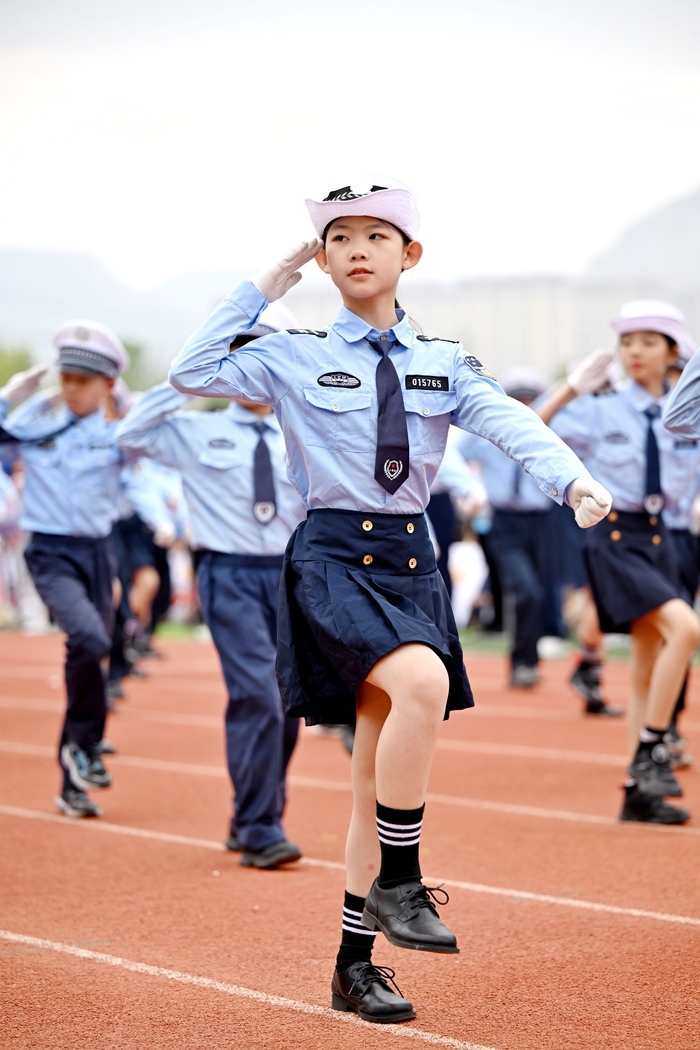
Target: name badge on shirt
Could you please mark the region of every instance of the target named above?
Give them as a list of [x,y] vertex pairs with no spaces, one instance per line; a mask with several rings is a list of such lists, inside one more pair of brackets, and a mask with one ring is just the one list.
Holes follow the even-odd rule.
[[630,436],[621,432],[611,432],[603,436],[603,440],[609,443],[618,444],[630,444]]
[[236,447],[234,442],[224,438],[213,438],[208,443],[209,447],[221,449],[232,449]]
[[676,439],[674,442],[674,449],[696,449],[698,446],[698,439]]
[[411,375],[407,374],[405,377],[405,389],[410,390],[441,391],[449,391],[449,377],[445,376]]

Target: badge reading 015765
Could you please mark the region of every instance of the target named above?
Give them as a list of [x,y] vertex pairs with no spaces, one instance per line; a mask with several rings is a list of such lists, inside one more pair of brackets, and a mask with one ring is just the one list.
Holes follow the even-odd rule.
[[493,375],[488,370],[479,360],[476,356],[465,354],[464,359],[465,363],[469,365],[476,373],[486,378],[494,379]]

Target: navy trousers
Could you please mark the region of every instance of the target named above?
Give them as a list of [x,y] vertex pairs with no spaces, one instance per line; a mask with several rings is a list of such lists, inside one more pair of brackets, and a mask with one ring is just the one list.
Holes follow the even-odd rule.
[[511,597],[514,607],[514,620],[510,662],[514,668],[522,665],[533,667],[538,664],[537,641],[541,637],[544,594],[542,579],[544,533],[543,522],[545,512],[514,512],[495,509],[490,532],[484,537],[490,556],[496,564],[501,585],[505,594]]
[[[65,680],[67,697],[66,714],[59,742],[59,765],[61,748],[69,741],[88,751],[103,738],[107,710],[104,677],[101,661],[110,653],[113,620],[112,579],[116,572],[116,560],[109,540],[34,533],[25,552],[25,559],[37,591],[48,608],[53,620],[66,634]],[[63,769],[65,788],[70,785],[67,771]]]
[[227,554],[205,551],[198,558],[197,580],[202,611],[219,655],[228,695],[225,721],[227,762],[234,791],[231,831],[243,847],[258,851],[286,838],[281,822],[286,799],[286,770],[297,740],[299,721],[284,715],[275,673],[277,637],[277,613],[282,557]]

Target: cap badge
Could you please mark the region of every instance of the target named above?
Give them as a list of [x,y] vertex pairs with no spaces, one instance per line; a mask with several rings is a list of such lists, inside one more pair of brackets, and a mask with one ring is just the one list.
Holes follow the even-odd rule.
[[84,327],[77,327],[75,330],[75,338],[80,341],[87,341],[90,336],[88,329]]
[[346,186],[336,190],[332,190],[324,200],[327,201],[349,201],[369,194],[376,191],[388,189],[388,187],[364,184],[359,184],[356,186]]

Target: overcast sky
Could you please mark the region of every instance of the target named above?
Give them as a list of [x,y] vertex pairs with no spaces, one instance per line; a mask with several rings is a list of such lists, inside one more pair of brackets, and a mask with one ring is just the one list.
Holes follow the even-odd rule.
[[425,254],[420,271],[430,277],[548,273],[575,274],[632,223],[671,200],[700,189],[700,1],[691,0],[359,0],[337,5],[326,0],[122,0],[112,5],[89,0],[0,0],[0,246],[89,252],[131,285],[147,288],[181,272],[259,266],[312,232],[303,202],[368,172],[392,174],[413,186],[419,198]]

